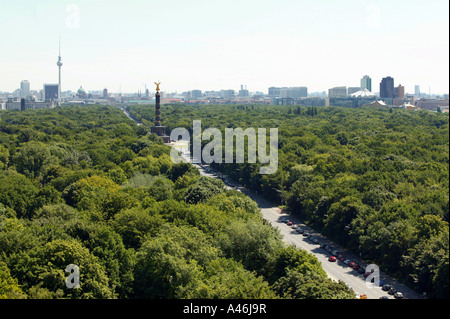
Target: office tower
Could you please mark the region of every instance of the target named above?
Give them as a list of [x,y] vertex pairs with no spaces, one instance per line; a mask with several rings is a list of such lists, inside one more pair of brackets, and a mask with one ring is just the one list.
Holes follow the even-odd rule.
[[26,99],[28,97],[31,95],[30,89],[30,85],[29,81],[25,80],[23,80],[20,85],[21,93],[21,97]]
[[372,83],[371,78],[367,75],[365,75],[361,80],[361,90],[367,89],[367,90],[371,92],[372,90]]
[[249,90],[248,92],[247,87],[245,84],[245,89],[243,85],[241,85],[241,89],[240,89],[238,94],[240,98],[241,97],[248,97],[249,95]]
[[346,97],[347,95],[347,87],[345,86],[341,86],[343,87],[336,87],[329,89],[329,98],[333,98]]
[[103,91],[103,98],[106,99],[108,98],[108,91],[106,87]]
[[58,106],[61,102],[61,68],[63,64],[61,60],[61,50],[60,39],[59,41],[59,53],[57,65],[59,70],[58,87],[58,98],[57,96]]
[[415,97],[420,97],[420,87],[419,85],[415,85]]
[[60,93],[59,84],[44,84],[44,100],[47,101],[58,101],[59,91]]
[[400,84],[397,88],[396,97],[401,98],[405,98],[405,87]]
[[387,98],[391,99],[394,98],[394,91],[395,93],[394,86],[394,80],[392,77],[388,76],[388,77],[383,78],[380,84],[380,98]]

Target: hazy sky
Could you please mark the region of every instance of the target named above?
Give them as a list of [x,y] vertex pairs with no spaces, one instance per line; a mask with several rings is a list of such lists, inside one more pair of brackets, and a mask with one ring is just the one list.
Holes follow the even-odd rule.
[[386,1],[344,0],[188,0],[166,0],[162,1],[124,0],[99,1],[91,0],[0,0],[0,91],[12,91],[19,87],[20,81],[26,79],[30,81],[32,90],[41,90],[43,83],[57,83],[58,36],[62,42],[62,90],[77,90],[81,85],[87,90],[99,90],[107,87],[110,92],[132,92],[143,91],[145,82],[152,92],[155,88],[154,82],[159,80],[163,91],[239,89],[242,83],[251,91],[266,91],[269,86],[307,86],[309,91],[325,91],[334,86],[359,86],[361,77],[367,74],[372,77],[373,91],[378,91],[381,78],[389,75],[395,78],[395,85],[403,84],[409,93],[414,93],[414,85],[420,85],[422,92],[449,93],[449,0],[390,0]]

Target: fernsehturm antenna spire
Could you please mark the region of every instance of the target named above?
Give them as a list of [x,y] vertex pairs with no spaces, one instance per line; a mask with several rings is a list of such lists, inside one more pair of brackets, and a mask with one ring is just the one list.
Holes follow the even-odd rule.
[[63,64],[61,61],[61,42],[59,37],[59,53],[57,65],[59,69],[58,93],[58,105],[62,104],[61,103],[61,68]]

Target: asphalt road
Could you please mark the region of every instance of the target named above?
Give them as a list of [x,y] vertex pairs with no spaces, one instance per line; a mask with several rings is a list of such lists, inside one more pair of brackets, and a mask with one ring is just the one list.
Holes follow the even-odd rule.
[[[278,228],[285,242],[292,244],[311,253],[318,258],[329,278],[336,281],[340,280],[344,282],[354,290],[356,295],[364,294],[367,295],[367,299],[379,299],[382,295],[394,300],[394,297],[381,289],[381,287],[368,286],[364,276],[341,261],[329,262],[328,258],[332,255],[319,246],[321,242],[329,245],[343,253],[345,257],[361,265],[367,265],[362,260],[341,247],[304,224],[299,220],[281,212],[279,208],[270,203],[254,192],[239,186],[237,188],[255,201],[261,210],[262,216],[274,227]],[[424,298],[408,287],[393,279],[383,273],[382,269],[380,269],[380,279],[383,283],[392,285],[398,291],[402,292],[404,296],[409,299],[420,299]],[[314,243],[291,227],[282,221],[282,217],[287,218],[295,224],[314,236],[319,239],[319,244]],[[176,143],[172,146],[181,151],[184,158],[188,160],[190,155],[185,143]],[[207,172],[204,168],[196,164],[192,164],[198,168],[202,176],[207,176],[218,179],[218,175],[211,171]],[[235,187],[227,186],[228,190]]]

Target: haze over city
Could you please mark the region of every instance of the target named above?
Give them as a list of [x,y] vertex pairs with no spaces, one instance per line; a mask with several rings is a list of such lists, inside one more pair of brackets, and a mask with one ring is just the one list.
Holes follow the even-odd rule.
[[146,84],[152,89],[153,81],[162,81],[162,90],[170,92],[197,89],[205,90],[238,89],[241,84],[246,84],[249,90],[267,92],[267,88],[273,86],[307,86],[309,92],[326,91],[333,86],[357,86],[364,73],[370,75],[376,88],[384,76],[392,76],[412,94],[416,84],[428,93],[448,93],[449,63],[449,36],[448,1],[316,1],[312,2],[287,0],[273,1],[130,1],[125,4],[120,1],[50,1],[22,0],[0,4],[0,25],[2,36],[0,91],[14,91],[22,80],[29,80],[32,90],[41,90],[44,83],[57,83],[58,77],[57,69],[58,41],[61,36],[63,69],[62,90],[76,90],[81,86],[87,90],[100,90],[106,87],[112,92],[135,92]]

